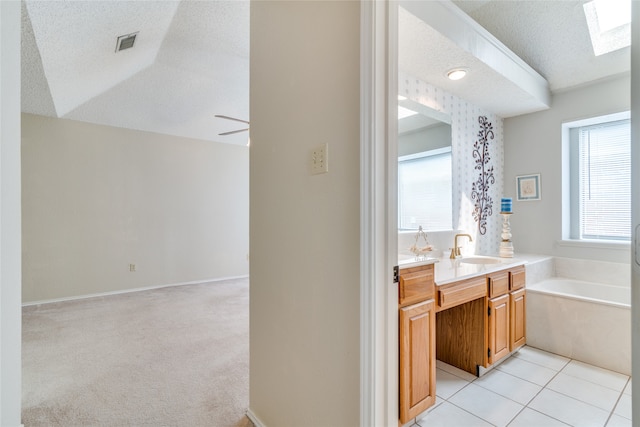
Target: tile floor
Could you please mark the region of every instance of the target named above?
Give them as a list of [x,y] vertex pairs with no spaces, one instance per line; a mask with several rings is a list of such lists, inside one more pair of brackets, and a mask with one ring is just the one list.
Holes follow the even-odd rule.
[[437,366],[436,405],[407,426],[433,427],[440,426],[508,426],[512,427],[531,426],[631,426],[631,377],[526,346],[480,378],[438,361]]

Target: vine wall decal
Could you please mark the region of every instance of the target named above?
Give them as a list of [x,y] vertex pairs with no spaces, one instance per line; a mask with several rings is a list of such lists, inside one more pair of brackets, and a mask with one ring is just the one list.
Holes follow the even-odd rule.
[[488,164],[491,159],[489,153],[489,141],[494,139],[493,125],[489,122],[486,116],[479,116],[478,121],[480,125],[480,129],[478,133],[478,141],[475,142],[473,148],[473,156],[475,159],[475,169],[480,171],[479,178],[473,183],[471,197],[475,202],[475,207],[473,213],[473,218],[478,224],[479,233],[483,236],[486,232],[487,222],[488,217],[492,215],[492,209],[493,201],[488,192],[489,186],[495,184],[494,168]]

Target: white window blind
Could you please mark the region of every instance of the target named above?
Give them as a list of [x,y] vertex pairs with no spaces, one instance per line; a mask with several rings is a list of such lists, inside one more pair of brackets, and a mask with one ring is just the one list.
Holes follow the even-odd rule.
[[631,230],[631,167],[630,120],[622,120],[595,125],[579,127],[579,201],[580,239],[630,240]]
[[398,188],[399,229],[417,229],[420,225],[426,230],[446,230],[452,228],[452,197],[451,174],[451,151],[442,153],[442,149],[431,152],[421,153],[417,156],[408,156],[399,160],[398,175],[399,190]]

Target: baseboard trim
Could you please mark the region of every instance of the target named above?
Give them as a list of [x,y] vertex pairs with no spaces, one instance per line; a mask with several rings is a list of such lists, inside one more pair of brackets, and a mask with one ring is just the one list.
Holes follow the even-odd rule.
[[251,420],[255,427],[266,427],[266,426],[253,412],[249,407],[246,412],[246,416]]
[[248,278],[248,275],[242,275],[240,276],[232,276],[220,278],[183,282],[171,284],[158,285],[113,291],[75,296],[59,298],[22,303],[22,307],[32,306],[52,303],[78,300],[99,297],[110,296],[135,292],[138,292],[176,286],[181,286],[223,281]]

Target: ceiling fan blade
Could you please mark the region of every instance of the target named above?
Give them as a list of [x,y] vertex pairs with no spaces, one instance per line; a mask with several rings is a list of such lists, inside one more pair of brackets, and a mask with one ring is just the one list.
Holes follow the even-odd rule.
[[232,131],[220,133],[217,135],[221,136],[224,136],[238,133],[247,131],[250,129],[248,128],[244,129],[243,129]]
[[215,117],[220,118],[236,121],[241,122],[247,124],[249,124],[249,121],[244,120],[231,117],[223,115],[215,115]]

